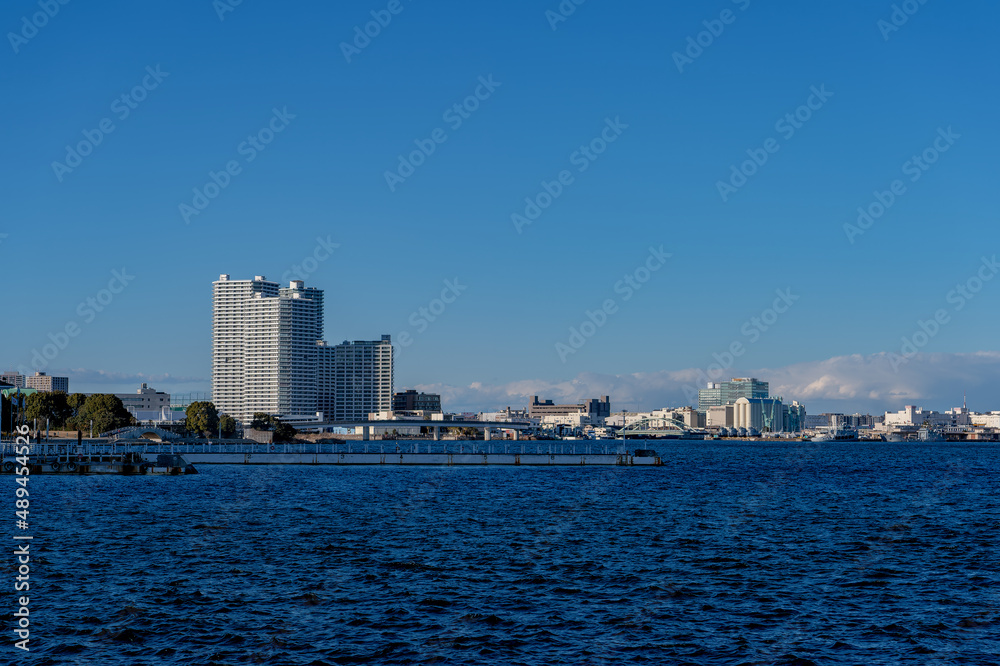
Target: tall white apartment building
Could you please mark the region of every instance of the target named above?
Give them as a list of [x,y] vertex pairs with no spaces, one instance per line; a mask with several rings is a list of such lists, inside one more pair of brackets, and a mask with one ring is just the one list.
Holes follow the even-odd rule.
[[371,412],[391,409],[393,370],[390,336],[382,336],[382,340],[329,345],[323,340],[324,320],[324,292],[294,280],[285,288],[258,275],[252,280],[232,280],[225,273],[213,285],[213,325],[212,400],[221,413],[228,413],[246,424],[256,411],[277,415],[310,416],[322,410],[325,420],[363,420]]
[[321,290],[305,287],[301,281],[293,281],[286,289],[260,275],[251,280],[232,280],[224,273],[213,285],[213,333],[212,392],[213,402],[219,410],[245,422],[256,412],[301,416],[314,415],[317,403],[317,343],[323,335],[323,294]]

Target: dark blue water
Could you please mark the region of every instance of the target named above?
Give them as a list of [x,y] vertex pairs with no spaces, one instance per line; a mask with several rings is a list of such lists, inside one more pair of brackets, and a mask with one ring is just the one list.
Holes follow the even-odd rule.
[[[1000,664],[1000,504],[997,499],[1000,447],[993,445],[698,443],[657,444],[669,464],[662,468],[340,468],[203,466],[199,476],[176,478],[32,478],[32,651],[26,663],[77,664],[811,664]],[[20,657],[8,640],[1,648],[0,663]]]

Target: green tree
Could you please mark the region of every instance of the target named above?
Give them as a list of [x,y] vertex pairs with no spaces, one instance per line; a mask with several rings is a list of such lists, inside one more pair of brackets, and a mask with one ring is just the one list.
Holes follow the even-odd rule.
[[55,392],[40,392],[29,395],[26,400],[26,418],[32,422],[37,419],[40,428],[44,427],[47,419],[51,428],[58,429],[62,428],[68,418],[72,416],[73,412],[69,406],[66,393],[59,391]]
[[274,436],[273,440],[276,442],[285,442],[292,441],[295,437],[297,433],[295,428],[285,423],[277,422],[274,428]]
[[237,421],[231,416],[227,414],[221,416],[219,421],[223,438],[230,438],[235,435],[237,427]]
[[75,415],[81,407],[82,408],[86,401],[87,397],[85,394],[79,393],[74,393],[67,396],[67,403],[69,408],[73,411],[73,415]]
[[136,424],[135,420],[117,396],[110,394],[94,394],[87,397],[82,406],[78,408],[76,415],[68,419],[68,428],[89,432],[91,420],[93,421],[93,430],[95,435]]
[[209,437],[218,432],[219,426],[219,417],[218,412],[213,403],[209,402],[198,401],[192,403],[187,407],[186,414],[186,427],[189,432]]
[[267,413],[256,412],[253,416],[250,426],[250,428],[258,430],[270,430],[273,426],[276,419]]

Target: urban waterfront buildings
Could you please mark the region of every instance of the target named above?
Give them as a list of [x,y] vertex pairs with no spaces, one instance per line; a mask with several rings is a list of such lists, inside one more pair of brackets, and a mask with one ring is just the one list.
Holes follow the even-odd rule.
[[15,371],[8,371],[0,374],[0,382],[16,387],[32,389],[41,392],[50,392],[61,391],[69,394],[69,381],[68,377],[51,376],[43,372],[36,372],[32,375],[25,376]]
[[364,420],[368,413],[391,408],[393,375],[392,345],[388,335],[377,341],[358,341],[329,346],[324,339],[324,292],[295,279],[285,288],[259,275],[252,280],[233,280],[224,273],[213,285],[212,368],[212,399],[219,411],[246,422],[257,412],[294,417],[312,417],[322,411],[324,420]]

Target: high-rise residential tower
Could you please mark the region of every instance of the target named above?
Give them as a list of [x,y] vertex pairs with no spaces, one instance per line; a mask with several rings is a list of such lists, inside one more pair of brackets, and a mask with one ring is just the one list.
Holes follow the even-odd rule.
[[338,345],[320,345],[320,408],[325,418],[340,421],[356,421],[367,420],[368,413],[391,410],[394,366],[391,339],[389,335],[383,335],[379,341],[346,341]]
[[315,413],[317,404],[317,344],[323,333],[323,291],[312,288],[306,289],[301,281],[294,281],[285,289],[259,275],[252,280],[230,280],[228,275],[221,275],[219,280],[213,283],[213,345],[212,388],[213,402],[219,410],[246,422],[256,412],[309,417]]
[[391,406],[393,371],[392,348],[389,336],[383,336],[381,341],[362,341],[330,346],[324,340],[324,291],[294,280],[285,288],[258,275],[252,280],[232,280],[225,273],[213,285],[213,331],[212,400],[221,413],[228,413],[246,424],[256,412],[286,416],[309,417],[322,410],[325,420],[365,420],[369,412],[389,410]]

